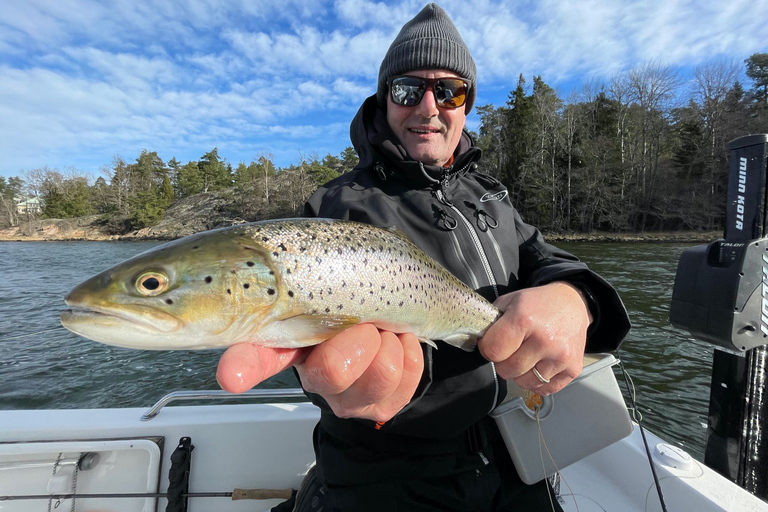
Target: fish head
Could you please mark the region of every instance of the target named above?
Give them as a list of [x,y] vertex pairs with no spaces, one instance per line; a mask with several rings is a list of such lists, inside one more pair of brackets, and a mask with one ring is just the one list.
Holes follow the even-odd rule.
[[80,335],[102,343],[139,349],[195,349],[223,347],[242,341],[269,315],[277,298],[276,272],[272,269],[269,255],[235,227],[193,235],[158,247],[127,260],[77,285],[64,299],[70,309],[61,312],[61,320],[64,327]]

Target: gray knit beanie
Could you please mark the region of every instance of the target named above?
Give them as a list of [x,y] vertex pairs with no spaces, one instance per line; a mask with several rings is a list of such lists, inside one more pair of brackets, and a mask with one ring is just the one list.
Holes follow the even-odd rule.
[[452,71],[469,81],[470,86],[466,103],[466,113],[471,112],[476,96],[476,66],[462,38],[451,20],[442,8],[433,2],[426,6],[411,20],[405,24],[389,48],[381,64],[378,78],[377,101],[382,108],[386,108],[387,79],[410,71],[426,69],[444,69]]

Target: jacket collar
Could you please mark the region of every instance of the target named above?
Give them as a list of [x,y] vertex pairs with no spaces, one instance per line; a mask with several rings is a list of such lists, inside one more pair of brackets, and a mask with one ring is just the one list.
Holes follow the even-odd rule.
[[357,168],[372,169],[384,180],[391,178],[409,182],[416,186],[427,186],[437,182],[449,181],[468,170],[470,163],[479,159],[481,154],[480,149],[474,146],[471,138],[465,130],[462,134],[452,165],[447,168],[423,164],[411,159],[404,147],[388,125],[385,112],[379,108],[375,94],[365,100],[352,122],[350,128],[350,137],[360,160]]

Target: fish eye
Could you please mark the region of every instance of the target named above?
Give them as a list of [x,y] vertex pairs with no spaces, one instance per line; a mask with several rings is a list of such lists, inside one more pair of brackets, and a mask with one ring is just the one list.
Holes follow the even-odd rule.
[[150,297],[159,295],[167,290],[168,286],[168,277],[158,272],[149,272],[141,275],[136,281],[136,287],[139,293],[145,296],[149,296]]

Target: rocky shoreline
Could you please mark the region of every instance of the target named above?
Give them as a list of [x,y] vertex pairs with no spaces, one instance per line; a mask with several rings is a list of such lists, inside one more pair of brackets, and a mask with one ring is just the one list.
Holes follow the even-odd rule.
[[[159,225],[119,235],[110,234],[100,225],[98,216],[69,219],[48,219],[25,222],[18,226],[0,230],[0,242],[7,241],[19,242],[34,241],[128,241],[151,240],[168,241],[209,229],[242,223],[241,219],[213,219],[207,222],[195,221],[187,221],[177,218],[173,221],[164,219]],[[604,232],[582,233],[544,233],[545,240],[552,242],[679,242],[703,243],[722,238],[722,232],[708,232],[681,231],[671,232],[617,233]]]
[[66,219],[34,219],[22,222],[17,226],[0,230],[0,242],[5,241],[126,241],[149,240],[172,240],[210,229],[242,223],[244,219],[232,218],[230,206],[233,200],[231,191],[220,191],[215,193],[203,193],[180,200],[170,207],[163,218],[157,225],[121,234],[116,234],[109,231],[99,215]]

